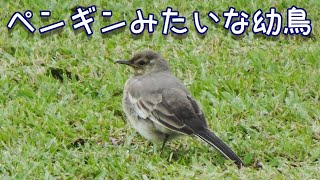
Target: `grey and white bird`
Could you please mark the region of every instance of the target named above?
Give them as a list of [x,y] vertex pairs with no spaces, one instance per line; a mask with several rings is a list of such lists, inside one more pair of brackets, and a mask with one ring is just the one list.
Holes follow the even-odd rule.
[[203,113],[198,104],[192,97],[182,82],[172,74],[166,61],[157,53],[149,50],[145,50],[138,53],[128,61],[115,61],[118,63],[128,65],[132,67],[134,71],[134,75],[126,81],[123,93],[122,106],[128,120],[135,129],[144,137],[154,143],[163,143],[163,146],[169,140],[180,135],[194,135],[200,138],[223,154],[227,159],[231,159],[240,169],[243,165],[242,160],[220,139],[212,132],[208,128],[206,120]]

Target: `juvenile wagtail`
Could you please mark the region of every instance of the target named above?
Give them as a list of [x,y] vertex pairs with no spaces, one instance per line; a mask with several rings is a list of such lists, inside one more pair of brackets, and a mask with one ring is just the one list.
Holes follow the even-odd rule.
[[163,146],[168,141],[180,135],[194,135],[200,138],[223,154],[227,159],[231,159],[240,169],[243,165],[242,160],[221,140],[212,132],[208,128],[206,120],[203,113],[198,104],[192,97],[183,83],[172,74],[166,61],[157,53],[149,50],[145,50],[136,54],[134,57],[127,61],[116,61],[116,63],[128,65],[134,69],[134,75],[126,81],[123,93],[122,106],[128,120],[137,131],[144,137],[154,143],[163,143]]

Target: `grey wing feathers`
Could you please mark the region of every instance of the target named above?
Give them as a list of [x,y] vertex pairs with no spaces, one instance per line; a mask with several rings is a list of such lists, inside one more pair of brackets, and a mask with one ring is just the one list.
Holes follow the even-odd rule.
[[[159,93],[148,95],[143,95],[136,99],[129,94],[129,98],[134,107],[134,108],[138,115],[142,118],[148,118],[157,123],[163,125],[168,128],[182,133],[189,134],[193,134],[195,130],[201,127],[206,126],[206,122],[198,105],[190,96],[183,91],[179,89],[172,88],[168,88]],[[195,121],[200,121],[200,123],[195,123]]]

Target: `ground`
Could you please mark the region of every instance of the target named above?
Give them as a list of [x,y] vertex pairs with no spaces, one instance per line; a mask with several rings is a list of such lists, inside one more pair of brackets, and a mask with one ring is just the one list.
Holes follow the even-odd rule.
[[[223,2],[213,1],[181,2],[177,0],[173,1],[129,1],[122,3],[114,1],[75,1],[71,2],[59,1],[22,0],[10,1],[5,0],[0,3],[0,179],[68,178],[147,179],[211,179],[215,178],[246,179],[316,179],[320,177],[320,40],[320,0],[302,1],[298,0],[284,1],[260,0],[253,1],[237,0]],[[169,63],[174,74],[182,80],[201,105],[208,121],[209,127],[235,151],[244,161],[247,166],[240,170],[231,162],[224,159],[219,153],[196,138],[184,137],[168,143],[164,150],[148,142],[135,132],[125,120],[121,107],[122,90],[126,80],[131,74],[130,70],[113,62],[117,60],[130,58],[134,53],[143,49],[151,49],[160,53]],[[221,14],[232,6],[238,10],[247,12],[251,17],[256,10],[269,11],[269,7],[275,7],[286,19],[286,10],[293,5],[305,9],[308,14],[307,18],[312,20],[313,33],[310,37],[292,36],[267,37],[262,35],[254,35],[250,26],[244,35],[236,37],[223,27],[224,19]],[[34,11],[30,22],[38,29],[42,26],[62,20],[66,21],[66,28],[42,35],[38,31],[31,35],[19,22],[10,31],[6,26],[12,14],[17,11],[22,13],[28,10]],[[173,36],[171,31],[166,37],[161,33],[163,21],[161,13],[168,6],[179,11],[181,16],[186,17],[189,32],[184,38]],[[78,5],[87,6],[96,5],[97,9],[92,26],[94,33],[89,39],[83,30],[75,31],[71,28],[71,9]],[[151,37],[147,32],[139,36],[133,36],[129,30],[130,22],[136,18],[135,10],[142,8],[145,18],[149,12],[154,14],[159,23]],[[193,25],[192,11],[200,11],[201,23],[209,28],[205,36],[198,35]],[[100,28],[123,20],[127,21],[126,27],[113,33],[101,35]],[[206,15],[210,11],[215,12],[222,21],[216,25]],[[39,10],[52,10],[52,16],[46,20],[42,20],[39,15]],[[101,17],[101,10],[113,10],[113,16],[107,21]]]

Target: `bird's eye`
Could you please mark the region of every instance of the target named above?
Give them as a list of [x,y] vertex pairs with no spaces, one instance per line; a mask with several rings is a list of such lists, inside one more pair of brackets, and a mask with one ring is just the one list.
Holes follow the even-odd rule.
[[142,66],[146,64],[146,62],[142,60],[143,61],[139,61],[138,63],[141,67]]

